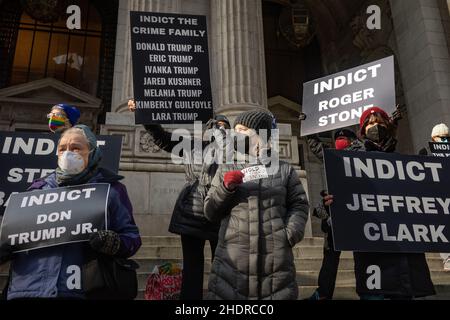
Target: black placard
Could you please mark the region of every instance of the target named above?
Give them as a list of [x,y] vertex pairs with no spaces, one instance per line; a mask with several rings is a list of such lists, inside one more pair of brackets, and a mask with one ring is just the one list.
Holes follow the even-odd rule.
[[325,165],[328,191],[335,197],[330,209],[335,250],[373,252],[450,252],[450,216],[449,212],[450,198],[450,190],[447,185],[450,180],[450,161],[445,158],[414,156],[374,152],[359,152],[339,151],[327,149],[325,153]]
[[14,252],[17,252],[52,246],[75,242],[88,241],[91,233],[106,228],[107,224],[107,202],[110,184],[98,183],[51,189],[31,191],[12,195],[2,221],[0,240],[1,244],[9,243],[13,248]]
[[[11,193],[24,192],[35,179],[45,176],[54,171],[57,166],[57,145],[60,135],[58,134],[53,134],[17,132],[0,132],[0,181],[2,181],[0,188],[0,216],[3,214],[9,197]],[[113,136],[97,136],[97,143],[102,152],[102,159],[99,166],[105,168],[117,174],[119,169],[122,141],[122,136],[117,135]]]
[[443,143],[433,142],[429,142],[429,144],[430,150],[433,156],[440,157],[450,157],[450,143]]
[[386,58],[363,65],[325,77],[304,83],[303,88],[303,99],[302,112],[306,115],[306,119],[301,122],[301,136],[305,136],[317,133],[329,131],[357,124],[363,111],[373,106],[379,106],[388,113],[396,111],[395,98],[394,58],[391,56]]
[[196,121],[206,122],[211,118],[213,113],[210,80],[206,16],[158,13],[148,12],[130,12],[131,39],[133,71],[134,96],[136,104],[135,120],[137,124],[147,124],[151,123],[172,124],[192,123]]

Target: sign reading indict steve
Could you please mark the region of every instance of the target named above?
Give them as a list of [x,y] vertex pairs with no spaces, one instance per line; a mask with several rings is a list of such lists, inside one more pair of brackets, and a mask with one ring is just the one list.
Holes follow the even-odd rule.
[[131,36],[134,94],[136,106],[135,119],[136,124],[163,123],[182,124],[197,121],[207,122],[213,115],[211,91],[206,20],[204,16],[158,13],[148,12],[130,12]]
[[429,144],[430,150],[433,156],[440,157],[450,157],[450,143],[443,143],[433,142],[429,142]]
[[396,111],[395,93],[394,58],[391,56],[386,58],[309,82],[303,84],[303,101],[302,112],[306,115],[306,119],[302,121],[301,128],[301,136],[305,136],[309,135],[333,130],[357,124],[363,112],[369,108],[375,106],[382,107],[388,114]]
[[[45,176],[53,172],[57,166],[57,146],[60,134],[49,134],[18,132],[0,132],[0,179],[1,183],[0,188],[0,216],[2,215],[7,205],[10,194],[27,191],[27,189],[34,180]],[[97,143],[102,152],[102,159],[99,166],[116,173],[118,172],[119,166],[122,143],[122,136],[97,136]]]
[[106,215],[107,202],[110,185],[105,183],[98,183],[43,190],[39,190],[12,195],[2,221],[0,240],[1,244],[9,243],[15,252],[89,240],[90,234],[99,230],[103,229],[107,226]]
[[450,180],[450,162],[444,158],[400,155],[387,153],[338,151],[327,149],[324,155],[328,192],[335,197],[330,209],[335,250],[373,252],[450,252],[450,190],[447,185]]

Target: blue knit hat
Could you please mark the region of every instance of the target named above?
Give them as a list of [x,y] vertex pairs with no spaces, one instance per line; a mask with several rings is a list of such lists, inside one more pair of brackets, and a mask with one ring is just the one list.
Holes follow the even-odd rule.
[[58,104],[52,107],[55,108],[59,108],[63,110],[66,114],[68,119],[72,126],[75,126],[77,123],[80,117],[80,112],[76,107],[66,104]]

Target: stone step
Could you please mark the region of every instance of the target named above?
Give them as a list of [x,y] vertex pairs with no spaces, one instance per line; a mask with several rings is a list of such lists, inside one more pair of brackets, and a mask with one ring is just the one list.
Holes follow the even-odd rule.
[[[163,259],[182,259],[182,250],[181,246],[170,246],[148,245],[143,245],[134,257],[137,258],[153,257],[157,257]],[[315,258],[323,256],[323,246],[297,246],[292,249],[295,258]],[[352,258],[353,256],[352,252],[345,251],[347,252],[342,252],[341,257],[344,258]],[[206,258],[210,258],[211,256],[210,248],[205,246],[204,254]]]
[[[168,246],[181,246],[181,238],[178,236],[142,236],[141,239],[144,246],[150,245],[155,246],[153,245]],[[303,246],[323,246],[324,241],[324,237],[307,237],[302,240],[298,245]],[[206,244],[209,245],[209,241],[206,241]]]
[[[141,247],[134,257],[136,258],[157,257],[163,259],[182,259],[182,250],[181,246],[177,245],[150,245],[146,244],[141,246]],[[292,249],[295,258],[323,258],[323,245],[311,245],[305,244],[301,245],[299,244]],[[353,258],[353,252],[349,251],[343,251],[341,254],[341,258]],[[211,258],[211,253],[209,245],[207,245],[204,250],[204,254],[205,258]],[[427,253],[427,258],[440,258],[439,253]]]
[[[355,290],[355,286],[336,286],[333,299],[336,300],[360,300]],[[437,295],[421,298],[417,298],[417,300],[450,300],[450,285],[434,285]],[[318,288],[315,286],[299,286],[299,293],[298,300],[308,299],[314,292]],[[137,300],[143,300],[144,298],[145,289],[140,289],[138,293]],[[204,296],[206,296],[207,291],[205,288],[204,292]]]
[[[177,263],[182,264],[183,261],[182,258],[174,259],[163,259],[159,257],[139,257],[132,257],[140,266],[139,270],[143,272],[149,272],[153,271],[154,267],[169,262]],[[323,258],[321,257],[311,257],[307,258],[298,258],[294,259],[295,266],[297,271],[309,271],[320,270],[322,264]],[[343,259],[341,256],[339,264],[339,270],[354,270],[354,263],[353,258],[344,257]],[[427,261],[429,268],[433,270],[438,270],[442,268],[442,259],[434,257],[432,258],[428,258]],[[206,271],[210,270],[211,266],[211,262],[210,258],[206,258],[205,263],[204,270]]]
[[[319,273],[318,271],[297,271],[297,284],[301,286],[317,286],[317,281]],[[355,279],[353,270],[339,270],[337,275],[336,282],[336,286],[356,286]],[[431,270],[431,276],[432,280],[435,285],[450,285],[450,273],[440,270]],[[147,279],[150,273],[146,272],[138,272],[138,280],[140,289],[145,289]],[[204,280],[204,284],[205,288],[207,287],[208,277],[209,273],[205,271]]]

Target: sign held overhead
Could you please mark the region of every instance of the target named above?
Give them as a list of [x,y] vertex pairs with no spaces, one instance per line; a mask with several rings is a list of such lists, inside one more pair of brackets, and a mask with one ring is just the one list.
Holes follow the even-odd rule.
[[322,132],[329,131],[357,124],[362,113],[369,108],[375,106],[379,106],[388,113],[394,112],[396,108],[395,95],[394,58],[395,57],[391,56],[386,58],[309,82],[303,84],[303,112],[306,116],[301,125],[301,136],[305,136]]

